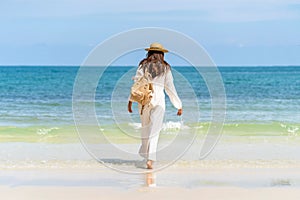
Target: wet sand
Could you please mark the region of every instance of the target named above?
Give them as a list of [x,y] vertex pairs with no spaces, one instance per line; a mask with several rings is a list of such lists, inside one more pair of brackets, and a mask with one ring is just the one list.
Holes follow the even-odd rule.
[[300,168],[289,168],[288,166],[275,168],[262,167],[260,168],[239,167],[213,167],[212,163],[210,167],[193,167],[173,166],[165,170],[156,173],[136,174],[136,175],[117,172],[103,167],[75,168],[64,167],[49,169],[35,168],[2,170],[0,174],[1,179],[0,184],[1,199],[34,199],[70,199],[74,200],[85,199],[182,199],[186,198],[193,199],[278,199],[300,199]]

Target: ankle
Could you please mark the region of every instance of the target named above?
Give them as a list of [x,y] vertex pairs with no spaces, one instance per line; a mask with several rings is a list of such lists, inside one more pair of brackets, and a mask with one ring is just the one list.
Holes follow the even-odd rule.
[[153,165],[152,167],[153,161],[152,160],[148,160],[146,164],[147,164],[147,169],[153,169]]

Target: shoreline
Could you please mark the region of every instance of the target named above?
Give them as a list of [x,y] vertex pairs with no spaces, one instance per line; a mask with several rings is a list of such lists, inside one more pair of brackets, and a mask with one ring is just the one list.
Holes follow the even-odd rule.
[[[165,168],[161,170],[158,170],[158,172],[163,171],[170,169],[175,170],[218,170],[251,169],[291,169],[295,168],[300,170],[300,160],[262,160],[258,159],[254,160],[235,160],[231,159],[215,160],[207,160],[179,160]],[[132,169],[136,168],[135,164],[141,162],[141,160],[127,160],[121,161],[112,159],[111,161],[104,164],[94,159],[88,160],[37,160],[5,161],[1,161],[0,166],[0,170],[6,171],[21,170],[62,170],[66,169],[77,170],[96,170],[111,169],[105,165],[109,165],[113,167],[128,168]],[[160,162],[160,164],[155,163],[155,166],[165,165],[166,161],[164,162]],[[140,171],[137,167],[137,171],[140,172]]]

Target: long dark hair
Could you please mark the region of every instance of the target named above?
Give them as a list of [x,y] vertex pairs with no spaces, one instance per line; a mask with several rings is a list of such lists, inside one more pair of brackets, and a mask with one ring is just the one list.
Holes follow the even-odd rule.
[[167,72],[171,68],[169,64],[164,60],[164,53],[160,51],[148,51],[147,56],[147,57],[142,60],[139,64],[140,68],[142,68],[145,73],[146,69],[150,73],[153,79],[154,77],[160,76]]

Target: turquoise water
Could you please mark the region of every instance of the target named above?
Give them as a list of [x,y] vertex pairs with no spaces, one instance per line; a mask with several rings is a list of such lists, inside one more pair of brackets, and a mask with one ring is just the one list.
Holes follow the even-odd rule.
[[[0,66],[0,92],[1,96],[0,105],[0,135],[44,134],[39,130],[50,128],[50,132],[61,131],[68,134],[74,125],[72,113],[72,98],[73,86],[79,67],[53,66]],[[244,127],[240,132],[250,131],[274,133],[279,135],[286,134],[298,134],[300,126],[300,67],[219,67],[225,87],[227,99],[226,124],[229,133],[234,132],[233,127]],[[95,103],[98,120],[104,125],[113,126],[114,121],[111,109],[111,101],[113,92],[118,84],[123,84],[124,91],[117,100],[118,109],[127,112],[126,107],[129,89],[132,82],[124,78],[134,76],[135,67],[109,67],[100,79],[96,94]],[[190,84],[196,95],[200,111],[200,122],[204,124],[208,123],[211,117],[210,110],[210,94],[203,79],[193,67],[173,67],[176,87],[183,102],[188,102],[191,98],[190,93],[185,92]],[[178,121],[175,110],[167,99],[166,121]],[[185,110],[197,109],[194,104],[183,104]],[[138,116],[136,112],[134,115],[138,123]],[[181,78],[186,78],[184,83]]]

